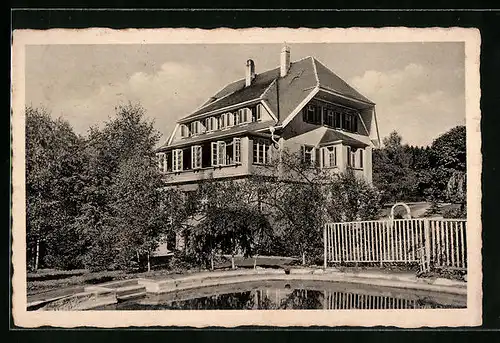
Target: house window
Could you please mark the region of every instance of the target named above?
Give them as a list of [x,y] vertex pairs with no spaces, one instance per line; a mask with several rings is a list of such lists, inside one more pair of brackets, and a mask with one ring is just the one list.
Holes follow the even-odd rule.
[[363,150],[361,149],[359,149],[359,168],[364,168],[364,157]]
[[345,124],[344,129],[350,131],[351,131],[352,127],[352,115],[347,113],[345,115]]
[[270,143],[268,140],[260,139],[255,139],[253,142],[253,163],[260,164],[269,164],[271,161],[271,156]]
[[183,169],[183,150],[181,149],[177,149],[173,150],[173,171],[175,172],[182,171]]
[[233,157],[234,163],[241,163],[241,139],[239,138],[233,138]]
[[225,128],[232,127],[234,124],[234,118],[233,113],[229,112],[226,112],[228,113],[224,113],[221,117],[223,122],[223,127]]
[[314,165],[315,161],[315,148],[311,146],[307,146],[305,145],[303,146],[302,147],[302,161],[307,164]]
[[191,163],[192,169],[202,168],[202,147],[198,145],[191,147]]
[[322,167],[331,168],[331,167],[335,167],[337,165],[336,154],[336,147],[334,146],[328,146],[330,147],[326,147],[322,148]]
[[323,109],[324,119],[323,121],[325,125],[332,127],[335,127],[335,122],[334,124],[335,118],[335,114],[333,110],[325,107]]
[[189,137],[190,134],[189,129],[186,124],[182,124],[180,125],[181,137],[186,138],[184,137]]
[[238,109],[239,121],[239,123],[242,124],[246,123],[251,122],[252,118],[252,111],[248,108]]
[[322,121],[322,107],[310,104],[305,107],[303,111],[303,120],[306,122],[313,124],[321,125]]
[[356,133],[358,132],[358,117],[357,113],[353,115],[353,124],[352,131]]
[[252,108],[252,121],[260,121],[262,118],[263,105],[261,104],[257,104],[256,106]]
[[347,148],[347,166],[353,168],[357,167],[356,166],[356,151],[349,146]]
[[200,121],[195,121],[191,123],[191,135],[197,135],[204,132],[204,128]]
[[214,166],[221,166],[226,165],[226,143],[223,141],[218,141],[216,142],[212,142],[211,145],[211,165]]
[[334,127],[337,128],[341,128],[342,114],[340,111],[334,111]]
[[205,120],[206,130],[207,132],[211,132],[217,130],[218,128],[218,122],[217,118],[214,117],[210,117]]

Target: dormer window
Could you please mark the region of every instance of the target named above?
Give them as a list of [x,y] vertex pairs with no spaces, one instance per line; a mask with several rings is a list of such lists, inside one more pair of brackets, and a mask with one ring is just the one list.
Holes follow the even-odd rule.
[[190,126],[191,126],[191,135],[197,135],[205,132],[205,128],[202,124],[201,121],[196,121],[192,122]]
[[210,117],[205,120],[206,130],[208,132],[216,131],[218,128],[218,121],[216,117]]
[[234,124],[234,118],[233,113],[229,112],[225,113],[221,116],[223,124],[223,127],[228,128],[228,127],[232,127]]
[[259,121],[262,119],[263,105],[261,104],[257,104],[256,106],[252,108],[252,121]]
[[188,126],[184,124],[182,124],[180,125],[180,129],[181,137],[184,138],[188,137],[190,136],[190,132]]
[[240,122],[241,124],[250,122],[252,117],[252,113],[250,109],[248,108],[238,109],[238,113],[240,117]]

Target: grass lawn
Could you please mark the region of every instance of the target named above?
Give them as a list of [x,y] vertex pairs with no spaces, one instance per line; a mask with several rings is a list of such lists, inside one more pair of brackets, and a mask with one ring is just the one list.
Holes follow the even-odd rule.
[[[165,269],[154,269],[149,272],[113,271],[108,271],[92,272],[83,269],[67,271],[63,271],[51,269],[40,270],[35,273],[28,273],[27,288],[27,293],[31,300],[35,298],[34,295],[38,295],[38,297],[47,297],[48,294],[53,295],[58,295],[68,289],[77,289],[83,287],[106,282],[118,280],[123,280],[143,277],[145,278],[158,279],[170,277],[181,274],[197,272],[202,271],[201,267],[184,271]],[[256,257],[258,267],[278,268],[293,264],[296,260],[290,258],[278,257]],[[235,256],[235,266],[241,268],[253,268],[254,264],[254,258],[246,258]],[[222,258],[214,268],[219,270],[231,268],[231,258],[226,256]]]

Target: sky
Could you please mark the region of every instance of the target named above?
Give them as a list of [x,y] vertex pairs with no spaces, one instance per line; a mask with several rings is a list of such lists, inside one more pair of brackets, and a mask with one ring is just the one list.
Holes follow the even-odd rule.
[[[132,102],[141,104],[162,134],[161,144],[167,139],[177,120],[189,114],[228,83],[245,77],[246,59],[254,59],[256,73],[277,67],[280,59],[281,44],[158,44],[76,45],[29,45],[26,50],[25,95],[27,105],[47,108],[54,118],[61,117],[67,120],[79,134],[85,134],[90,126],[100,126],[114,114],[116,105]],[[308,56],[315,57],[352,86],[375,103],[381,139],[395,129],[402,135],[404,144],[427,146],[441,134],[458,125],[465,125],[465,64],[464,44],[455,42],[439,43],[421,43],[327,43],[289,44],[292,61]]]

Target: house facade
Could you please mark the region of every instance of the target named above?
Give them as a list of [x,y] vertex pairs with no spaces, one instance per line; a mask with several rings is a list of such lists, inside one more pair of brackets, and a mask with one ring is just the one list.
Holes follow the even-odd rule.
[[242,178],[263,172],[268,164],[283,151],[300,153],[304,162],[310,162],[336,173],[352,168],[355,174],[372,182],[372,149],[380,144],[374,103],[362,95],[314,57],[307,57],[291,63],[289,47],[284,46],[280,55],[280,66],[257,74],[254,61],[247,60],[245,77],[227,85],[192,113],[179,120],[167,141],[157,151],[159,168],[165,175],[166,184],[189,188],[206,179],[221,180],[227,178]]

